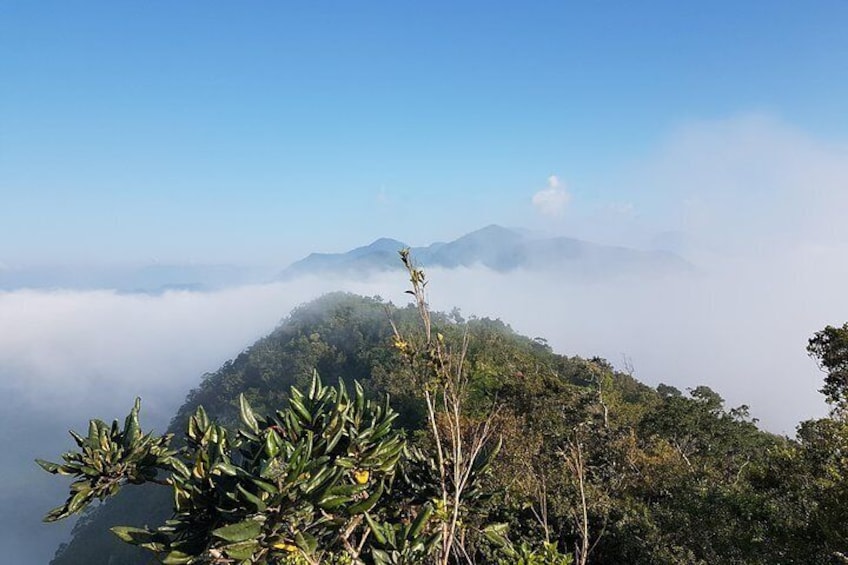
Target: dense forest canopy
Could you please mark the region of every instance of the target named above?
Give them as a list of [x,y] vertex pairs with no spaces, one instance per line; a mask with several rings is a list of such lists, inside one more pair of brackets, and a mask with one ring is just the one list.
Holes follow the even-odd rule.
[[[480,487],[485,493],[460,525],[465,555],[451,555],[452,562],[548,563],[573,561],[603,564],[781,564],[844,563],[848,546],[848,421],[845,416],[848,327],[825,329],[810,340],[809,350],[827,373],[823,391],[833,408],[830,417],[801,423],[795,439],[760,431],[745,406],[727,407],[718,392],[699,385],[684,392],[667,385],[650,388],[603,360],[556,355],[542,338],[519,336],[501,321],[482,318],[464,319],[456,312],[431,314],[433,330],[444,343],[467,344],[461,363],[469,381],[461,418],[467,432],[489,422],[503,443]],[[376,298],[335,293],[299,307],[274,331],[201,381],[174,418],[168,431],[181,441],[199,406],[225,430],[239,427],[241,394],[259,418],[270,416],[290,402],[290,389],[309,390],[314,370],[329,384],[341,379],[350,391],[358,381],[369,399],[388,394],[397,417],[394,424],[413,450],[431,454],[435,446],[428,427],[428,407],[399,337],[420,334],[420,310],[414,305],[399,309]],[[141,565],[150,561],[150,554],[120,541],[107,530],[113,525],[155,526],[171,515],[171,492],[159,485],[149,484],[124,490],[109,502],[85,512],[75,529],[73,539],[57,551],[52,565],[100,564]],[[505,554],[488,535],[492,526],[523,554]],[[399,478],[383,499],[406,496]]]

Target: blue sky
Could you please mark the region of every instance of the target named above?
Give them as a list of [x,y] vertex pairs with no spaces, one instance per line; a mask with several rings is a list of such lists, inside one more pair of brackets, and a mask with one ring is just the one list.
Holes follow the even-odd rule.
[[[764,124],[757,139],[773,134],[840,154],[848,138],[848,2],[574,2],[29,2],[6,0],[0,8],[0,264],[146,262],[234,262],[282,265],[310,250],[342,250],[386,234],[415,244],[454,237],[491,222],[625,242],[631,231],[597,233],[586,226],[616,222],[598,211],[641,212],[641,233],[686,230],[688,221],[662,212],[678,204],[652,172],[677,151],[678,140],[708,137],[731,121],[731,141],[713,140],[712,147],[730,145],[754,123]],[[554,199],[535,200],[533,195],[548,190]]]

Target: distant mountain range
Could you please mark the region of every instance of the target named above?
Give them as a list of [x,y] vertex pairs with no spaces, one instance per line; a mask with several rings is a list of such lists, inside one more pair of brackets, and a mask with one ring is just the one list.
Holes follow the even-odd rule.
[[[569,278],[594,280],[626,275],[658,275],[693,271],[695,267],[678,255],[665,251],[646,251],[623,247],[602,245],[566,237],[536,237],[496,225],[491,225],[446,243],[440,242],[423,247],[412,247],[411,252],[415,262],[426,268],[485,267],[498,272],[508,272],[520,270],[549,273]],[[409,246],[395,239],[381,238],[368,245],[342,253],[314,253],[290,265],[279,274],[278,279],[287,280],[306,275],[338,275],[359,277],[401,268],[398,251]]]
[[[397,251],[410,246],[396,239],[380,238],[370,244],[341,253],[313,253],[275,274],[273,269],[229,265],[179,264],[157,264],[133,266],[52,266],[13,268],[0,266],[0,292],[22,289],[54,290],[58,289],[79,290],[107,289],[123,293],[159,294],[169,291],[211,291],[247,284],[258,284],[307,276],[335,276],[362,279],[382,272],[402,269]],[[499,272],[525,271],[550,274],[567,279],[597,281],[625,275],[650,276],[694,271],[694,267],[680,256],[669,251],[649,251],[602,245],[566,237],[540,237],[524,232],[495,225],[491,225],[449,242],[439,242],[411,249],[414,262],[426,268],[466,268],[483,267]]]
[[231,265],[176,265],[154,264],[138,266],[51,266],[0,269],[0,291],[23,289],[56,290],[91,290],[106,289],[126,293],[158,294],[169,291],[210,291],[265,279],[272,275],[265,271],[259,272],[255,269]]

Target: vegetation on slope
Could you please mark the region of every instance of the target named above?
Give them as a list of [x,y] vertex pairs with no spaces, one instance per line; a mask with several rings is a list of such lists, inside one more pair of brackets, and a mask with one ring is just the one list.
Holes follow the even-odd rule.
[[[829,418],[802,423],[794,440],[759,431],[744,407],[727,409],[719,395],[703,386],[684,393],[666,385],[651,389],[599,359],[570,358],[554,354],[543,340],[519,336],[501,321],[486,319],[464,320],[456,313],[431,315],[433,331],[447,344],[468,344],[461,364],[468,383],[460,421],[467,435],[489,420],[503,445],[480,491],[488,494],[458,524],[463,553],[450,554],[454,562],[501,563],[547,563],[568,553],[576,562],[604,564],[839,563],[848,548],[848,428],[844,407],[845,338],[848,327],[826,329],[811,340],[810,350],[828,372],[825,392],[835,409]],[[329,383],[340,377],[351,390],[354,379],[372,399],[388,393],[410,446],[433,458],[435,447],[426,399],[417,385],[421,366],[412,362],[400,337],[420,335],[420,313],[415,305],[395,310],[378,299],[334,293],[297,309],[272,333],[201,381],[173,421],[169,432],[180,433],[201,405],[220,425],[235,430],[239,420],[239,394],[243,394],[257,414],[271,415],[288,402],[290,387],[307,390],[314,369]],[[58,551],[52,564],[142,565],[150,556],[118,541],[107,529],[115,525],[143,526],[161,524],[171,505],[168,489],[152,487],[129,491],[83,516],[71,543]],[[504,554],[502,533],[514,552]],[[447,423],[439,419],[436,428],[445,431]],[[388,306],[397,331],[389,323]]]

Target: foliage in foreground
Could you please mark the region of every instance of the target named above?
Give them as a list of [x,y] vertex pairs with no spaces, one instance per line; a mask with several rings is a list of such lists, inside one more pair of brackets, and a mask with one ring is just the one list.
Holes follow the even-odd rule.
[[153,551],[164,564],[217,563],[349,562],[382,563],[410,562],[438,542],[438,535],[427,531],[434,505],[427,500],[404,501],[406,526],[398,520],[398,506],[381,505],[398,474],[398,464],[406,446],[402,434],[392,427],[397,414],[387,405],[370,401],[358,383],[351,397],[342,383],[336,388],[324,387],[316,375],[306,396],[293,388],[289,406],[268,418],[259,417],[241,396],[241,426],[235,436],[211,420],[200,406],[189,421],[184,449],[168,449],[172,436],[143,436],[138,425],[138,401],[120,431],[117,422],[107,429],[101,422],[93,422],[88,439],[74,435],[81,450],[64,454],[64,465],[38,461],[47,472],[75,476],[69,500],[46,517],[52,521],[81,510],[95,497],[113,495],[124,483],[138,484],[149,480],[168,483],[173,489],[174,517],[158,528],[113,527],[112,531],[125,542]]
[[[292,387],[287,408],[266,419],[255,412],[243,394],[239,396],[240,427],[233,438],[227,428],[212,421],[201,405],[189,419],[183,449],[170,450],[172,436],[142,436],[138,423],[138,399],[121,432],[116,421],[108,434],[104,422],[92,421],[89,439],[73,434],[82,451],[65,453],[64,464],[37,461],[48,472],[75,476],[67,503],[49,513],[46,520],[53,521],[84,510],[96,496],[101,500],[116,493],[125,484],[161,483],[173,487],[174,516],[156,529],[122,526],[110,528],[124,542],[152,551],[166,565],[210,563],[319,563],[396,564],[432,561],[445,565],[467,554],[463,538],[474,516],[475,504],[487,497],[480,487],[499,448],[490,446],[493,412],[481,427],[468,425],[465,416],[468,382],[464,375],[465,349],[457,356],[445,344],[443,335],[432,341],[429,311],[423,293],[424,274],[410,263],[407,252],[401,252],[411,280],[426,339],[416,349],[404,340],[394,324],[395,347],[403,354],[417,379],[409,382],[423,391],[435,448],[435,458],[416,448],[408,448],[402,434],[392,427],[397,416],[386,399],[381,406],[368,399],[358,382],[351,398],[342,380],[336,389],[324,387],[315,372],[307,395]],[[513,547],[499,528],[487,527],[477,518],[475,525],[509,554]],[[384,497],[398,479],[398,486],[391,497]]]

